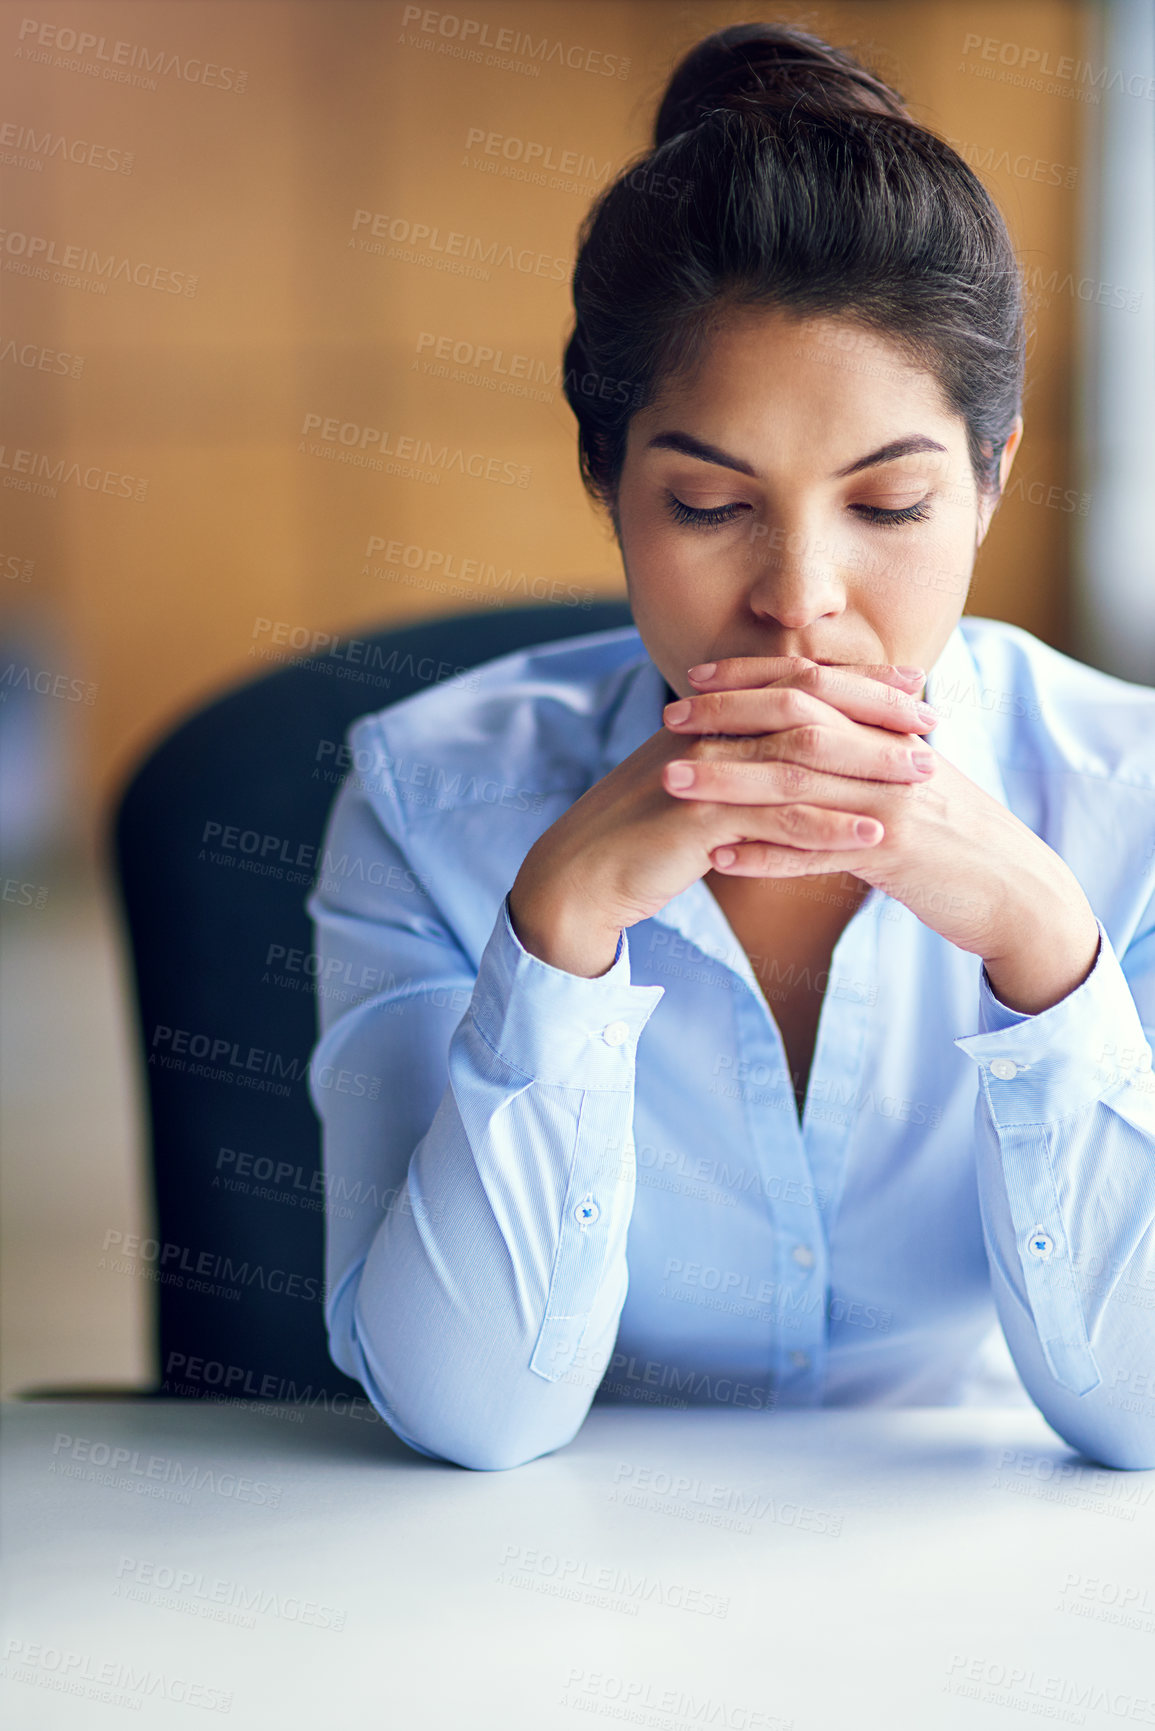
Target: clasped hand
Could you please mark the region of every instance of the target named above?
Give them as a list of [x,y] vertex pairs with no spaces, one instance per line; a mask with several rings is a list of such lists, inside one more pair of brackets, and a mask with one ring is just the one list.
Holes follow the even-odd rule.
[[[1024,910],[1070,894],[1071,873],[1065,863],[1026,825],[921,739],[940,719],[913,695],[921,684],[891,667],[825,666],[797,657],[723,659],[693,697],[665,706],[663,726],[687,740],[684,755],[664,765],[663,786],[676,799],[709,802],[720,822],[718,843],[709,852],[713,868],[728,875],[781,878],[845,871],[906,905],[921,921],[962,949],[985,957],[998,957],[1021,938]],[[930,757],[929,768],[920,767],[916,754]]]

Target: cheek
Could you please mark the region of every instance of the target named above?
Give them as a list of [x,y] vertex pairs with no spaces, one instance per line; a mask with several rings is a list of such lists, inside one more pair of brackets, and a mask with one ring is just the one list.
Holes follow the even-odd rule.
[[963,607],[974,553],[955,523],[928,525],[920,532],[894,536],[889,542],[884,534],[857,546],[852,555],[852,587],[860,610],[888,615],[899,613],[924,617]]
[[708,616],[717,607],[725,592],[717,570],[704,569],[683,536],[656,528],[651,535],[643,534],[633,542],[629,562],[631,581],[635,594],[652,609],[660,609],[671,627]]
[[641,573],[653,562],[656,550],[662,542],[664,525],[646,496],[626,486],[618,492],[618,530],[623,553],[627,560],[631,573]]
[[619,525],[623,555],[632,583],[669,590],[685,577],[691,567],[684,538],[659,504],[647,499],[635,499],[625,496],[619,500]]
[[925,612],[940,613],[951,610],[960,611],[965,601],[974,561],[974,522],[961,513],[953,514],[927,539],[926,544],[912,561],[911,579]]

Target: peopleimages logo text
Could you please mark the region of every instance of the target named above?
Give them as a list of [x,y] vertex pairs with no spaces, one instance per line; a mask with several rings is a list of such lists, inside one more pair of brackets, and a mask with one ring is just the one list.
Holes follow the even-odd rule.
[[65,55],[75,54],[81,62],[89,60],[92,74],[115,78],[120,76],[116,69],[130,68],[143,73],[174,76],[183,81],[243,94],[247,82],[248,72],[193,57],[183,58],[175,52],[118,39],[108,49],[108,37],[30,18],[24,18],[19,28],[17,54],[29,59],[37,58],[29,49],[52,50]]
[[631,63],[629,58],[543,36],[536,40],[528,32],[457,14],[441,12],[411,3],[403,8],[402,29],[413,26],[426,35],[439,38],[446,46],[453,45],[473,58],[482,58],[476,51],[486,49],[540,66],[549,64],[606,77],[627,78]]

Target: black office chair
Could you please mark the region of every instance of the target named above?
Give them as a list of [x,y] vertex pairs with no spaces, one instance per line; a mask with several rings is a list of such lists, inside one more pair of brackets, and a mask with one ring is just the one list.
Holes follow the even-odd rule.
[[625,602],[602,602],[583,609],[555,606],[477,613],[382,632],[357,646],[296,661],[219,698],[179,725],[133,773],[114,816],[115,857],[136,975],[141,1047],[146,1067],[157,1227],[155,1246],[147,1244],[159,1311],[160,1381],[156,1394],[320,1401],[362,1392],[328,1358],[322,1310],[323,1226],[319,1128],[306,1091],[307,1062],[316,1034],[311,928],[304,907],[332,800],[341,778],[338,753],[349,723],[445,677],[526,645],[623,626],[632,618]]

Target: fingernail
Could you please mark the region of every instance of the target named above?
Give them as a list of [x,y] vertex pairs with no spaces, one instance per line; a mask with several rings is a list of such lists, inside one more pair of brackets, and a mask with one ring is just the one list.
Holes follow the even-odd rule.
[[683,721],[690,715],[692,706],[689,700],[682,699],[669,704],[664,711],[664,721],[668,723],[679,723]]
[[721,847],[714,854],[715,863],[719,866],[724,868],[733,864],[737,857],[736,850],[730,847]]
[[933,770],[935,753],[929,750],[912,750],[911,756],[914,767],[921,773],[928,774]]
[[860,819],[855,826],[856,836],[864,842],[871,842],[877,839],[882,833],[881,825],[871,819]]
[[932,726],[936,725],[941,718],[938,712],[925,702],[918,702],[917,707],[917,713],[920,721]]
[[668,776],[669,784],[675,788],[687,788],[694,782],[694,769],[689,763],[681,762],[676,762],[668,765]]
[[912,681],[916,680],[921,681],[926,677],[925,670],[917,667],[903,666],[895,666],[894,669],[898,674]]
[[716,663],[705,663],[688,669],[689,677],[702,681],[710,679],[716,672]]

